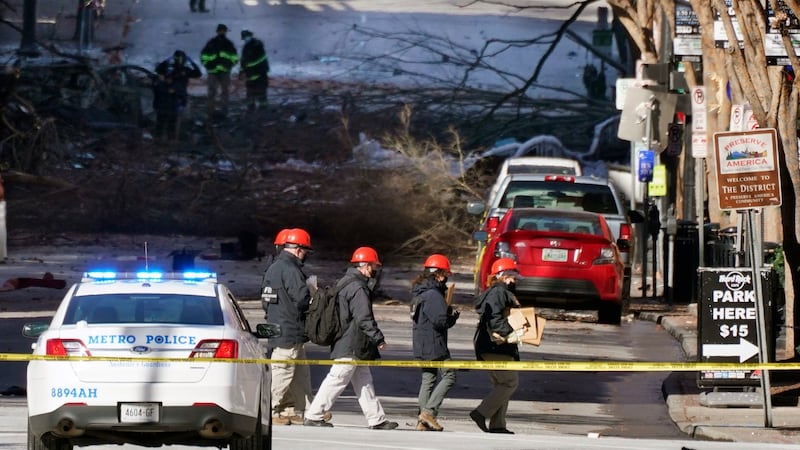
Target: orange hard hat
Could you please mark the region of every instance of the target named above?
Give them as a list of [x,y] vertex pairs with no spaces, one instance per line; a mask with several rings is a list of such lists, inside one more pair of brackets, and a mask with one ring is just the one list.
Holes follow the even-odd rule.
[[493,263],[491,267],[491,275],[495,276],[503,272],[508,271],[517,271],[517,266],[515,261],[509,258],[500,258]]
[[369,247],[358,247],[354,252],[351,259],[350,263],[372,263],[380,265],[381,263],[379,260],[377,252],[373,248]]
[[429,269],[438,269],[443,270],[449,272],[451,271],[450,267],[450,263],[447,257],[441,254],[433,254],[427,258],[424,264],[424,268]]
[[304,248],[309,250],[312,249],[310,236],[308,232],[303,229],[299,228],[294,228],[287,231],[284,244],[285,246],[290,248],[297,247]]
[[274,241],[274,245],[283,245],[286,243],[286,239],[290,229],[282,229],[277,233]]

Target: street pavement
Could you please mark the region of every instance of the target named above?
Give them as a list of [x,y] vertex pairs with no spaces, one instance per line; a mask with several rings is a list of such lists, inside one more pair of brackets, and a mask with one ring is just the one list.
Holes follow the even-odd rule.
[[[145,239],[150,243],[151,252],[147,259],[152,265],[169,266],[171,249],[193,248],[202,250],[197,263],[210,266],[240,299],[252,299],[257,293],[263,262],[215,259],[214,248],[220,248],[221,242],[187,237],[120,237],[96,236],[92,238],[64,238],[51,245],[32,245],[30,241],[20,246],[13,238],[9,256],[0,265],[0,285],[7,289],[9,284],[3,282],[17,278],[39,278],[47,272],[71,285],[88,266],[94,267],[143,263],[142,259],[130,257]],[[723,408],[703,406],[700,400],[701,389],[696,386],[696,372],[672,372],[663,384],[662,389],[671,420],[690,438],[749,443],[800,444],[800,408],[795,395],[793,404],[783,401],[771,408],[771,427],[765,427],[765,413],[761,407]],[[695,304],[664,305],[659,299],[633,298],[632,309],[639,320],[651,321],[660,325],[680,342],[689,362],[697,360],[697,317]],[[0,290],[0,319],[14,319],[51,315],[64,293],[64,289],[52,289],[36,286],[13,290]],[[389,298],[404,298],[413,268],[387,267],[380,285]],[[471,266],[463,264],[452,279],[456,282],[456,302],[468,303],[472,292]],[[407,314],[407,305],[389,301],[379,307],[388,314]],[[773,393],[799,380],[787,380],[785,374],[773,372]],[[331,263],[310,263],[312,272]],[[0,386],[4,391],[9,386]],[[7,395],[14,392],[1,392]]]

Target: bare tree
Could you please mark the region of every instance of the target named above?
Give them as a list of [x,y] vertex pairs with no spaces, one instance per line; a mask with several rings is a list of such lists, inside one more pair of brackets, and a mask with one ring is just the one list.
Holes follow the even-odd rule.
[[[800,244],[797,237],[800,230],[800,219],[797,214],[797,200],[800,193],[800,177],[798,173],[797,136],[798,83],[793,73],[789,74],[783,66],[768,65],[764,47],[767,29],[778,30],[792,67],[800,67],[800,63],[791,42],[788,16],[799,17],[800,3],[796,0],[787,0],[783,2],[788,10],[777,9],[773,23],[765,23],[767,15],[762,2],[754,0],[732,0],[729,7],[736,15],[730,15],[725,0],[689,0],[703,30],[713,30],[716,13],[724,26],[728,41],[725,48],[717,48],[711,32],[703,32],[703,81],[689,80],[691,84],[704,84],[709,90],[711,102],[708,115],[709,133],[728,128],[731,103],[749,103],[760,126],[778,129],[778,153],[782,179],[791,181],[782,183],[781,220],[766,221],[767,226],[773,226],[777,235],[781,237],[785,261],[785,285],[787,312],[787,338],[786,349],[789,356],[794,354],[794,324],[798,321],[794,309],[794,294],[798,288],[798,278],[794,272],[800,263]],[[608,0],[645,58],[649,55],[657,60],[659,56],[652,30],[660,26],[669,26],[674,34],[674,24],[664,23],[661,17],[674,18],[674,2],[619,0]],[[720,214],[713,202],[708,202],[712,219]],[[736,34],[734,20],[741,33]],[[714,164],[713,158],[708,158],[707,164]],[[725,92],[730,85],[730,98]],[[709,193],[716,192],[709,186]]]

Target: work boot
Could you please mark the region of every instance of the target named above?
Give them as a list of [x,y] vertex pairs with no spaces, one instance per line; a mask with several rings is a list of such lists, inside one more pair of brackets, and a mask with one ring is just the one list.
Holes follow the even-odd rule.
[[399,423],[386,420],[379,424],[375,425],[369,427],[369,429],[384,430],[390,430],[398,428],[398,424]]
[[291,423],[292,424],[296,424],[301,425],[304,423],[304,419],[302,415],[298,415],[296,414],[288,417]]
[[275,415],[272,416],[272,421],[273,425],[291,425],[291,421],[289,417],[285,416]]
[[486,425],[486,418],[481,413],[476,410],[472,410],[469,414],[470,417],[483,432],[489,432],[488,428]]
[[333,424],[326,422],[323,420],[317,420],[305,419],[303,424],[305,425],[303,426],[325,427],[333,427]]
[[431,430],[436,431],[442,431],[443,427],[439,424],[434,416],[426,411],[423,411],[419,414],[418,419],[426,424]]
[[426,423],[421,420],[419,420],[417,424],[415,429],[418,431],[432,431],[430,427],[428,427]]

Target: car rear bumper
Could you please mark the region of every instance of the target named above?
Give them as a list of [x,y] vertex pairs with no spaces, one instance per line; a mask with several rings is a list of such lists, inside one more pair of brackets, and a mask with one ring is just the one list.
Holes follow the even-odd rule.
[[59,437],[70,438],[73,444],[105,442],[122,443],[131,443],[139,445],[172,444],[198,445],[210,441],[216,445],[224,442],[234,435],[249,436],[256,430],[257,418],[231,413],[216,405],[180,406],[161,407],[160,412],[160,420],[156,423],[121,423],[119,419],[119,407],[114,406],[65,405],[49,413],[29,417],[29,428],[31,433],[37,436],[50,432]]
[[515,292],[520,300],[534,300],[539,303],[567,306],[581,306],[596,307],[598,301],[622,303],[621,290],[621,283],[616,276],[599,281],[606,284],[604,289],[598,289],[594,281],[587,279],[577,279],[534,277],[518,277]]

